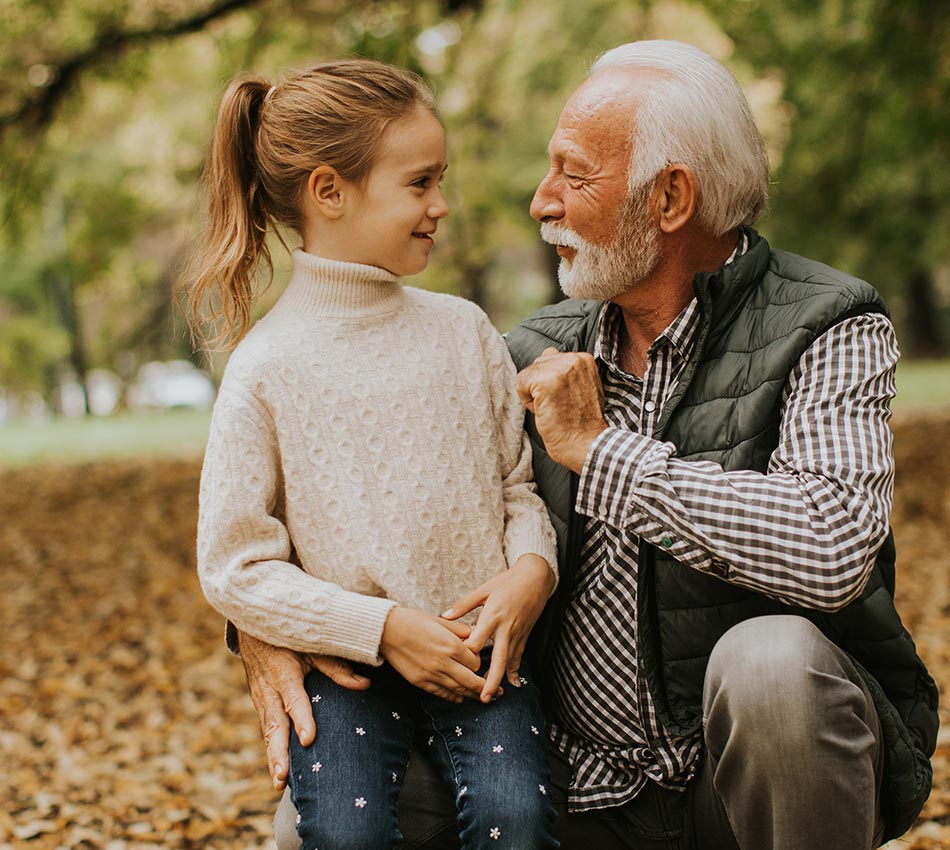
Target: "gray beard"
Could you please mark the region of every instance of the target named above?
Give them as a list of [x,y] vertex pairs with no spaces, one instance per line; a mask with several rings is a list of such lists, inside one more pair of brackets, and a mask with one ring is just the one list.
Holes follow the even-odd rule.
[[613,242],[607,248],[586,243],[577,249],[572,262],[562,258],[558,268],[558,278],[562,291],[570,298],[609,301],[626,292],[648,276],[655,268],[659,258],[658,235],[646,212],[648,199],[652,182],[640,187],[628,196],[624,203]]

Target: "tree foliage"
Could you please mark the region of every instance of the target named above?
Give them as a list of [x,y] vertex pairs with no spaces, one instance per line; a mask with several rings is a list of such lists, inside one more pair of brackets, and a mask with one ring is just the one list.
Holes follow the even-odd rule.
[[950,110],[950,6],[928,0],[763,0],[741,3],[711,0],[707,3],[736,44],[736,52],[760,74],[776,75],[782,82],[782,98],[790,110],[790,132],[776,173],[768,229],[782,243],[870,280],[888,296],[903,321],[905,349],[937,355],[946,351],[946,330],[940,321],[936,276],[950,264]]
[[[546,166],[545,147],[561,106],[596,54],[618,43],[643,37],[672,37],[696,43],[732,66],[752,94],[777,165],[771,216],[762,225],[777,243],[869,278],[916,319],[916,337],[935,350],[941,341],[935,306],[939,274],[948,267],[947,110],[948,88],[947,11],[924,0],[630,0],[415,0],[164,0],[160,4],[113,0],[0,0],[6,28],[0,33],[0,159],[1,261],[0,292],[0,385],[50,392],[61,366],[77,371],[194,354],[173,303],[176,268],[196,229],[194,192],[221,89],[232,75],[249,67],[276,78],[287,66],[356,54],[412,67],[432,80],[448,133],[450,162],[446,190],[453,212],[440,229],[439,249],[419,285],[463,294],[480,302],[502,329],[556,294],[551,254],[542,247],[526,208]],[[263,311],[280,290],[287,263],[278,263],[277,285],[260,302]]]

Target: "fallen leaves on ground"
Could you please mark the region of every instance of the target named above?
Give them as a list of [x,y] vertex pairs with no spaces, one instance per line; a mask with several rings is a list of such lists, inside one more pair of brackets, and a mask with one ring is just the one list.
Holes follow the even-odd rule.
[[[0,850],[244,850],[273,847],[271,817],[279,795],[270,786],[256,719],[247,695],[241,665],[223,649],[222,623],[202,599],[195,572],[194,551],[198,465],[194,460],[153,460],[39,467],[0,472],[0,616],[3,643],[0,652],[0,748]],[[898,477],[894,515],[899,551],[898,605],[943,693],[950,685],[950,412],[895,420]],[[887,846],[891,850],[930,850],[950,847],[950,713],[942,707],[943,728],[934,760],[935,787],[921,818],[909,834]]]
[[246,690],[241,665],[223,649],[221,620],[203,601],[195,574],[194,553],[198,468],[194,460],[31,468],[0,475],[0,562],[3,576],[0,618],[4,625],[0,670],[0,747],[4,755],[0,781],[0,847],[141,850],[148,848],[272,848],[270,819],[277,798],[269,783],[256,721]]

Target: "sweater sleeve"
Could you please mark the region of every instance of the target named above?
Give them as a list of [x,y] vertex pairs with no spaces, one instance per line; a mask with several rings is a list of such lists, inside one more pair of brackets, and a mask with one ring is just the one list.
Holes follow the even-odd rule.
[[292,545],[289,532],[277,512],[282,488],[278,449],[272,423],[265,409],[251,397],[223,387],[212,417],[211,430],[202,471],[199,499],[198,548],[198,572],[203,592],[211,605],[239,629],[269,643],[299,651],[333,655],[368,664],[380,664],[379,646],[386,617],[395,603],[389,600],[353,593],[309,575],[291,561]]
[[510,567],[523,554],[535,554],[545,559],[557,577],[557,560],[556,537],[543,501],[538,494],[533,479],[532,456],[530,444],[524,429],[524,409],[519,400],[515,385],[516,369],[503,339],[482,313],[482,341],[490,387],[495,428],[495,443],[498,448],[505,508],[505,524],[504,545],[506,559]]

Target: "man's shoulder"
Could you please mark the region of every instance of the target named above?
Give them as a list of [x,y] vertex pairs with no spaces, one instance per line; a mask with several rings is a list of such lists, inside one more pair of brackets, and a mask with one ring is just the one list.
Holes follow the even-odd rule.
[[846,272],[823,263],[788,251],[772,249],[769,264],[769,272],[782,283],[792,282],[805,284],[821,290],[825,289],[837,291],[854,303],[884,305],[881,296],[871,284]]
[[545,307],[528,317],[504,336],[516,365],[520,369],[532,362],[546,348],[553,347],[563,351],[587,351],[592,347],[598,318],[604,305],[599,301],[569,299]]

